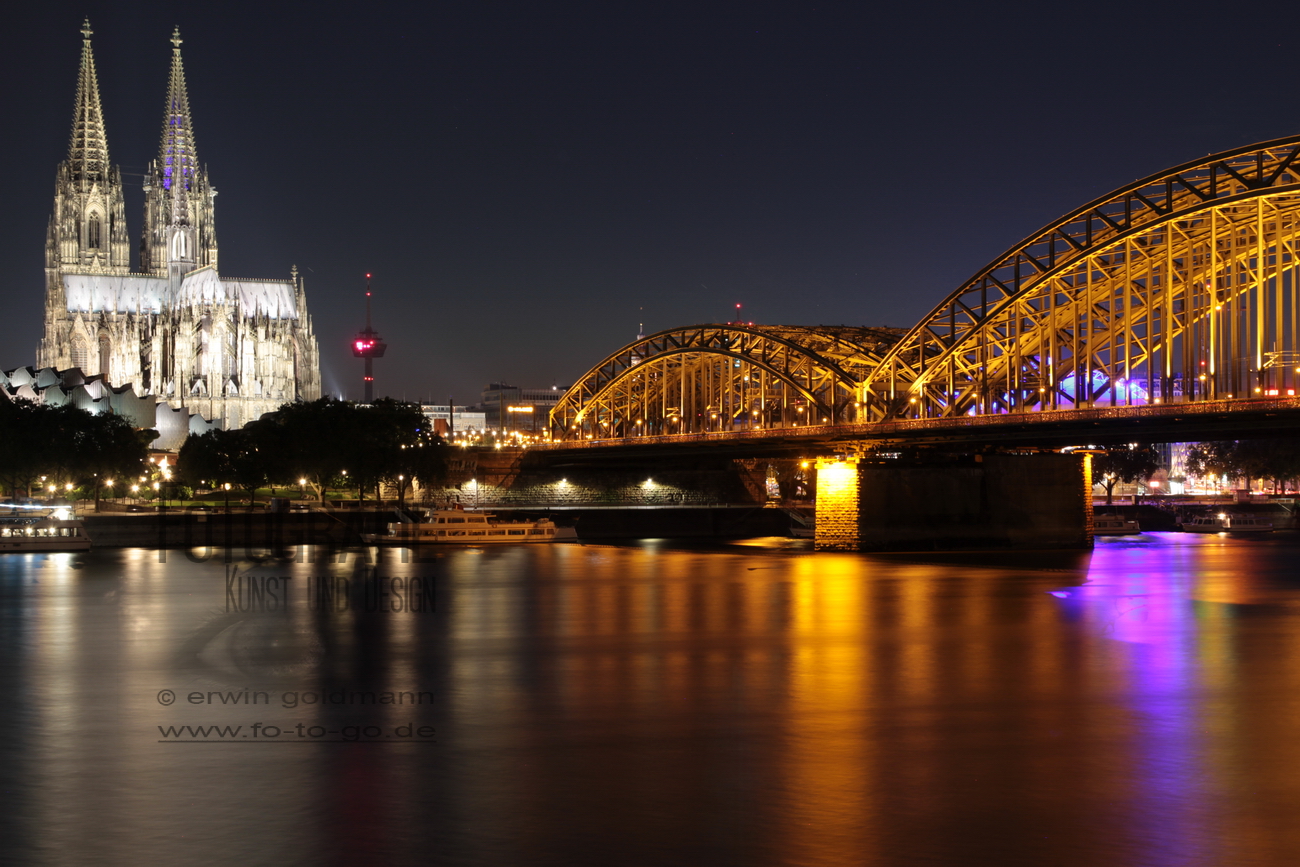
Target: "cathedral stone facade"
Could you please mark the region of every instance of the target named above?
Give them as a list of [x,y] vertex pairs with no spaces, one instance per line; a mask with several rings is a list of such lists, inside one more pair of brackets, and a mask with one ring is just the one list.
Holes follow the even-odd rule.
[[236,428],[294,399],[314,400],[320,396],[319,353],[307,307],[302,278],[294,267],[288,280],[220,278],[214,219],[215,191],[198,159],[182,64],[179,33],[175,33],[160,152],[146,170],[144,219],[138,271],[132,271],[120,169],[110,164],[88,24],[83,30],[83,43],[69,156],[58,168],[53,212],[47,234],[44,333],[38,349],[37,367],[76,368],[119,385],[133,384],[136,392]]

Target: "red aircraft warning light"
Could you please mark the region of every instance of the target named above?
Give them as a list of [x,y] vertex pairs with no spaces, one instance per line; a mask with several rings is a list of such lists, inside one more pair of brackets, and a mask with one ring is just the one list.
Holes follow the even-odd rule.
[[373,402],[373,359],[383,357],[387,346],[378,333],[372,328],[370,304],[371,293],[369,283],[371,274],[367,274],[366,299],[366,328],[354,337],[352,349],[354,357],[363,358],[365,362],[364,379],[364,400],[367,405]]

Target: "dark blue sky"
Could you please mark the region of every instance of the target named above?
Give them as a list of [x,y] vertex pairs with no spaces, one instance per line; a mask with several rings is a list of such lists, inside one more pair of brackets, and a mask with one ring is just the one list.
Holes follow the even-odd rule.
[[128,222],[134,239],[140,230],[139,171],[157,151],[173,26],[180,26],[199,151],[215,185],[222,274],[233,277],[282,277],[295,262],[305,272],[327,389],[359,398],[362,364],[348,355],[348,339],[363,326],[363,274],[374,272],[374,324],[391,346],[376,368],[377,394],[471,403],[489,380],[536,386],[570,383],[637,332],[728,319],[735,302],[757,323],[910,326],[988,260],[1057,216],[1135,179],[1207,153],[1300,132],[1294,11],[1290,6],[1165,4],[564,3],[169,4],[126,2],[50,3],[9,13],[0,65],[3,166],[0,178],[0,250],[7,304],[0,325],[0,368],[32,364],[42,316],[44,239],[57,163],[66,156],[83,16],[90,15],[111,155],[128,175]]

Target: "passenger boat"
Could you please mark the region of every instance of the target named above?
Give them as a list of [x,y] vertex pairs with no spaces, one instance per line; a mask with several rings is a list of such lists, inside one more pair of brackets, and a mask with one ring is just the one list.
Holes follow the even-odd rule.
[[1189,521],[1183,523],[1182,528],[1185,532],[1202,533],[1212,533],[1251,534],[1273,532],[1273,523],[1252,516],[1218,513],[1213,515],[1198,516]]
[[83,521],[77,518],[66,509],[50,509],[44,514],[0,517],[0,553],[62,552],[90,550],[91,542]]
[[440,544],[465,545],[539,543],[576,540],[576,532],[571,528],[558,528],[548,517],[530,521],[506,521],[488,513],[457,510],[434,510],[427,512],[419,522],[406,521],[389,523],[387,532],[380,534],[362,534],[362,540],[369,544],[385,545]]
[[1138,534],[1142,531],[1137,521],[1129,519],[1116,515],[1100,515],[1094,517],[1093,532],[1094,536],[1133,535]]

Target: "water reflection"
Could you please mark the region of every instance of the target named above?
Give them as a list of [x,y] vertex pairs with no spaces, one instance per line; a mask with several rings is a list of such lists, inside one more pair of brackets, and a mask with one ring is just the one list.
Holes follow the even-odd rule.
[[[0,683],[14,700],[0,712],[0,781],[20,805],[0,818],[0,833],[24,863],[362,863],[1159,864],[1281,863],[1297,844],[1288,813],[1295,791],[1297,541],[1162,535],[1104,541],[1088,555],[813,555],[805,545],[771,541],[725,546],[543,546],[408,553],[307,550],[280,557],[191,558],[140,551],[0,557]],[[231,742],[168,743],[158,726],[243,726]],[[406,725],[437,731],[425,740],[393,738]],[[295,729],[336,732],[330,739],[282,735]]]

